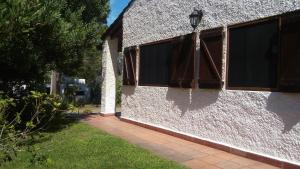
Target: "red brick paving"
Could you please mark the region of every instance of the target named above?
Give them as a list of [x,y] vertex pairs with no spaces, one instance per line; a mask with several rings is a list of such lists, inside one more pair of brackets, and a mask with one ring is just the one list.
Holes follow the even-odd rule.
[[205,146],[184,140],[176,137],[164,134],[148,129],[144,128],[124,122],[120,121],[117,117],[103,117],[95,115],[83,119],[83,121],[89,124],[106,132],[126,140],[130,143],[151,151],[156,154],[163,157],[177,162],[189,168],[196,169],[279,169],[273,166],[249,159],[245,158],[232,154]]

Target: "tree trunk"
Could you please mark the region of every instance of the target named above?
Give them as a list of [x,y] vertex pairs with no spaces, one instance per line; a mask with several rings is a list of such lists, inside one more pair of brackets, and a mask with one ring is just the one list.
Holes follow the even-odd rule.
[[50,94],[55,95],[59,95],[60,93],[60,74],[58,72],[54,71],[52,71],[51,76],[51,85]]

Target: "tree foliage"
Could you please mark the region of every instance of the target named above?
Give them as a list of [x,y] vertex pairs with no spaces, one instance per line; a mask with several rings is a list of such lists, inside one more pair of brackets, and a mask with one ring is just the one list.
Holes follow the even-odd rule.
[[[92,79],[99,73],[100,67],[100,53],[97,48],[101,44],[100,37],[106,29],[106,20],[109,10],[109,5],[108,0],[1,0],[0,3],[0,159],[10,160],[18,149],[21,143],[29,137],[34,132],[43,129],[55,119],[60,117],[62,110],[66,110],[61,98],[29,90],[36,89],[30,86],[36,87],[45,83],[45,78],[51,69],[69,75],[79,76],[83,75]],[[90,74],[85,73],[89,71],[95,72]],[[26,90],[22,87],[26,85]]]
[[97,48],[101,43],[100,38],[101,34],[105,31],[106,27],[105,23],[107,15],[109,11],[108,0],[5,0],[0,2],[0,81],[6,85],[10,83],[18,83],[43,82],[48,71],[53,70],[69,75],[78,75],[81,67],[84,66],[85,60],[96,59],[100,54]]
[[67,0],[67,9],[68,9],[73,12],[76,11],[77,11],[81,8],[84,7],[84,9],[82,12],[82,19],[85,23],[89,23],[95,20],[100,23],[105,24],[106,24],[106,19],[110,10],[110,6],[109,5],[108,0]]

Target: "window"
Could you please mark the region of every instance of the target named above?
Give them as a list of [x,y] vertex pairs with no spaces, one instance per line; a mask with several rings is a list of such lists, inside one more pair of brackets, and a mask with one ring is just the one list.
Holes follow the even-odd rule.
[[140,48],[140,72],[139,83],[140,85],[161,86],[180,87],[184,88],[188,88],[193,87],[194,71],[195,40],[195,34],[190,34],[184,36],[173,38],[169,40],[163,42],[159,42],[154,44],[142,45]]
[[171,60],[173,47],[172,49],[172,43],[170,42],[166,42],[164,43],[142,46],[140,49],[140,73],[139,84],[142,85],[159,85],[164,86],[168,85],[170,73],[169,71],[169,67]]
[[228,79],[228,87],[236,88],[242,87],[243,89],[252,88],[276,88],[277,86],[278,65],[279,47],[279,39],[278,20],[271,20],[244,26],[229,28],[229,56]]
[[281,91],[300,91],[300,65],[299,67],[300,59],[300,46],[299,48],[300,40],[300,12],[293,12],[293,13],[286,15],[282,16],[281,41],[281,50],[280,69],[280,73],[279,86]]
[[199,74],[199,78],[198,85],[199,83],[199,88],[213,88],[220,89],[222,86],[222,72],[223,40],[223,28],[217,28],[213,29],[201,31],[200,36],[200,59]]
[[123,85],[127,85],[132,86],[136,85],[136,63],[137,47],[133,46],[135,47],[129,47],[124,49],[123,60]]

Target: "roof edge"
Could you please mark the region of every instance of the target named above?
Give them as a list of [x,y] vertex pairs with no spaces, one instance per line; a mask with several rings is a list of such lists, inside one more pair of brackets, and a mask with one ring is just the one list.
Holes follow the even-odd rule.
[[[120,26],[120,22],[122,22],[124,13],[128,10],[135,1],[136,0],[131,0],[128,4],[122,11],[112,24],[111,24],[102,36],[102,37],[100,38],[104,40],[109,34],[110,36],[111,31],[116,29],[116,27]],[[121,25],[122,27],[122,24]]]

